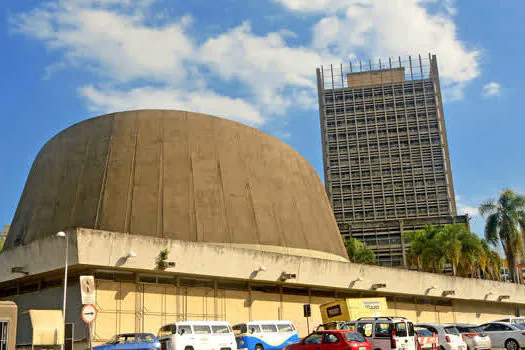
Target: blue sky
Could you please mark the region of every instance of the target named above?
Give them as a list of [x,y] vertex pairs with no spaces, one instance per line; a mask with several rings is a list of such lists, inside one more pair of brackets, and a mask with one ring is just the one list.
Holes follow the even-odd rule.
[[167,0],[3,0],[0,21],[2,128],[0,160],[1,170],[0,224],[11,222],[33,159],[46,141],[59,131],[81,120],[108,112],[141,108],[161,108],[184,109],[219,115],[262,129],[294,147],[322,174],[320,135],[315,85],[315,68],[320,65],[335,64],[361,58],[381,58],[433,53],[437,54],[445,97],[445,112],[455,188],[460,210],[473,215],[472,229],[481,234],[484,222],[475,209],[482,200],[496,196],[506,186],[525,194],[525,170],[523,133],[525,122],[521,108],[525,76],[520,63],[523,53],[525,3],[514,1],[491,2],[487,1],[419,0],[257,0],[250,1]]

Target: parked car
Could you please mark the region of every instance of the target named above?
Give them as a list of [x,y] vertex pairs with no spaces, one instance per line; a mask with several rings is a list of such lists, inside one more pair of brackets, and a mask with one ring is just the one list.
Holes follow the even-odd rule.
[[470,324],[456,324],[455,326],[462,335],[467,345],[467,350],[474,350],[491,349],[492,345],[490,337],[485,334],[483,330],[478,326]]
[[159,341],[155,335],[148,333],[126,333],[116,335],[107,342],[105,344],[93,347],[93,349],[100,350],[160,350],[161,345]]
[[518,324],[505,323],[501,322],[491,322],[480,326],[484,331],[491,339],[493,349],[494,348],[505,348],[508,350],[518,350],[525,347],[525,327]]
[[427,329],[431,332],[437,334],[438,338],[439,348],[441,350],[466,350],[467,345],[462,336],[456,327],[452,325],[448,325],[429,323],[423,324],[417,324],[416,327],[422,327]]
[[428,329],[423,327],[415,327],[417,347],[418,350],[436,350],[439,346],[438,337],[436,333],[432,332]]
[[228,322],[222,321],[182,321],[165,325],[160,328],[158,336],[163,350],[236,350],[237,346],[234,334]]
[[237,343],[238,349],[257,350],[278,350],[282,349],[287,345],[299,342],[300,340],[292,321],[287,321],[281,320],[279,321],[252,321],[235,325],[232,327],[234,332]]
[[377,350],[393,350],[397,349],[410,350],[416,350],[416,341],[413,322],[403,317],[368,317],[366,318],[361,318],[356,321],[347,322],[348,324],[352,324],[356,327],[355,329],[363,335],[369,342],[372,349]]
[[510,317],[506,318],[494,321],[492,322],[502,322],[515,324],[519,324],[523,326],[525,326],[525,317]]
[[372,350],[369,343],[359,332],[348,330],[326,330],[324,331],[317,331],[304,338],[301,342],[289,345],[288,344],[283,350]]

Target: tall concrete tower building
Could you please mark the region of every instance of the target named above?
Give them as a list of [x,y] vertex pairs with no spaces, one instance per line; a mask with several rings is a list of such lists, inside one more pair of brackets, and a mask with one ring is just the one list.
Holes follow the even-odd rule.
[[402,239],[404,231],[418,230],[427,224],[440,225],[457,222],[469,222],[466,217],[457,215],[436,55],[426,58],[410,57],[406,60],[399,59],[374,64],[370,62],[317,68],[317,77],[324,166],[325,184],[341,234],[359,239],[376,252],[378,264],[390,266],[406,266],[407,242]]

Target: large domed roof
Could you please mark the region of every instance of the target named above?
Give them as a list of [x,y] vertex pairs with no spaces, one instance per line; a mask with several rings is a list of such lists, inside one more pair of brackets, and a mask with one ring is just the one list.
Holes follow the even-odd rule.
[[294,150],[282,142],[256,129],[227,120],[207,115],[181,111],[155,110],[142,110],[110,114],[81,122],[59,133],[42,148],[33,164],[6,241],[6,249],[45,237],[68,228],[80,227],[190,241],[294,248],[318,251],[347,257],[323,184],[312,166]]

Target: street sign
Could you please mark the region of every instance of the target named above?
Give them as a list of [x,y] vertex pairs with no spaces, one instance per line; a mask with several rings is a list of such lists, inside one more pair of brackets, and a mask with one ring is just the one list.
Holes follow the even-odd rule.
[[83,305],[90,304],[95,305],[96,303],[96,293],[94,276],[80,276],[81,295],[82,303]]
[[94,322],[97,316],[97,311],[94,305],[87,304],[89,305],[84,305],[84,306],[81,311],[81,316],[84,322],[88,324],[90,324]]
[[311,315],[311,305],[309,304],[304,304],[303,307],[303,311],[304,317],[310,317]]

